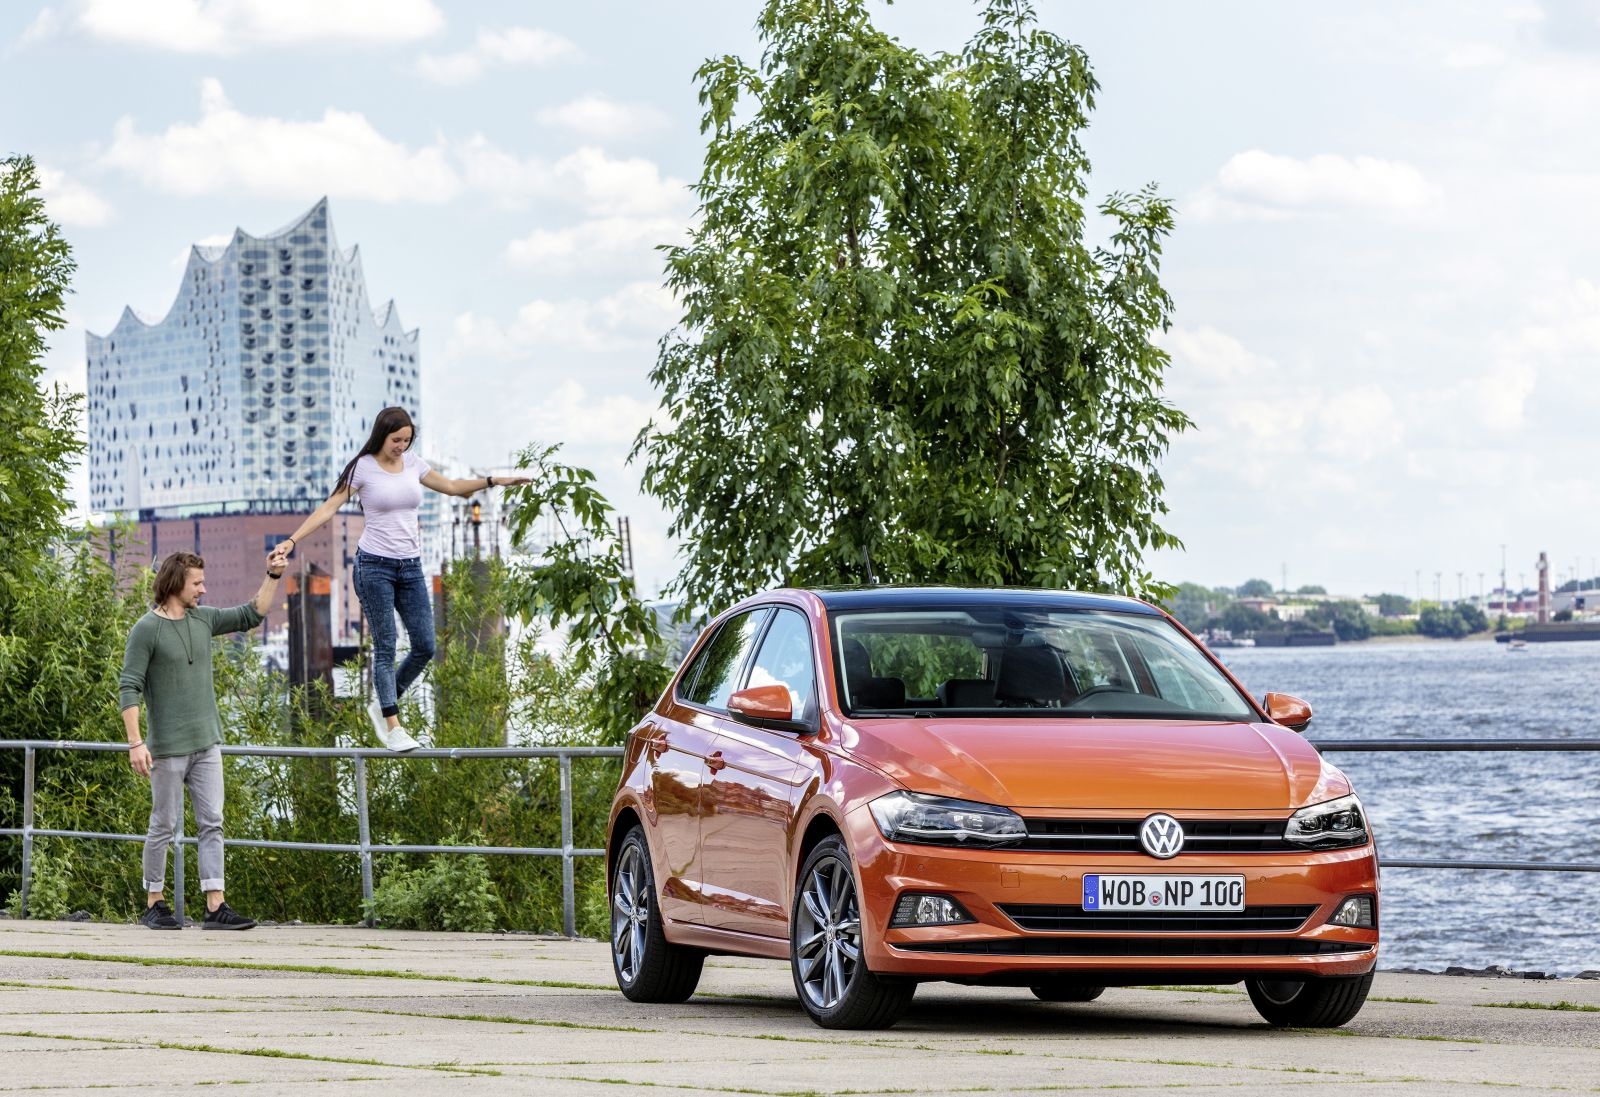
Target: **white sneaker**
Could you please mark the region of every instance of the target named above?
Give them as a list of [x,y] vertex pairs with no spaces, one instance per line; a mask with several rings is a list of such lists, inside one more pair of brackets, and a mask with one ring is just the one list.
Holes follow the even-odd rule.
[[366,711],[370,721],[380,741],[387,745],[387,736],[389,729],[387,718],[383,715],[381,703],[375,700],[367,706]]
[[386,729],[385,734],[380,736],[380,740],[391,750],[397,752],[407,752],[418,748],[419,744],[404,727],[398,725],[391,729]]

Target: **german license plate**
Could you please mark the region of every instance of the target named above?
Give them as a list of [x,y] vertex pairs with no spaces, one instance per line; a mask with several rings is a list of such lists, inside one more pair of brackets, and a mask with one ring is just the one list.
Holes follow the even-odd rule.
[[1083,878],[1083,906],[1084,911],[1242,911],[1244,907],[1244,875],[1114,875],[1086,874]]

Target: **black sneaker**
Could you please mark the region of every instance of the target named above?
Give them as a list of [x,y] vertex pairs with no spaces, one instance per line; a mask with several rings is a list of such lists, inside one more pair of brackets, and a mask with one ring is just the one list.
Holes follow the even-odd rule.
[[164,900],[157,900],[154,904],[150,905],[139,920],[142,925],[153,930],[180,930],[182,926]]
[[256,922],[237,913],[224,901],[214,910],[207,913],[202,925],[203,930],[248,930],[256,927]]

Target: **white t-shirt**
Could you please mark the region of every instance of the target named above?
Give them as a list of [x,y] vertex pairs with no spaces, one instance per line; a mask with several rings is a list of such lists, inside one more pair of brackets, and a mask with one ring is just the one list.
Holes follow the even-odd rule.
[[417,514],[423,491],[421,480],[431,469],[426,462],[410,452],[403,454],[403,469],[397,473],[386,471],[371,454],[361,456],[354,467],[349,484],[352,494],[359,496],[365,519],[364,531],[358,543],[359,549],[374,555],[395,559],[409,559],[421,556]]

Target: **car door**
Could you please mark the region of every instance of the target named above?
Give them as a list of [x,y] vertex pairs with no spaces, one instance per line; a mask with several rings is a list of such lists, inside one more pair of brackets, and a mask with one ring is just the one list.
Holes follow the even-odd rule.
[[643,736],[649,775],[651,826],[654,833],[662,914],[676,921],[706,923],[701,846],[702,821],[710,811],[710,790],[706,783],[707,757],[718,734],[710,705],[724,704],[740,679],[769,611],[761,609],[736,615],[721,624],[682,677],[669,705],[649,717]]
[[[710,925],[770,937],[787,937],[792,882],[789,873],[788,843],[794,811],[812,768],[802,732],[753,727],[724,712],[716,717],[718,735],[707,757],[711,812],[702,819],[703,891]],[[794,608],[775,608],[740,688],[781,682],[789,687],[794,718],[815,723],[818,709],[815,662],[809,620]]]

